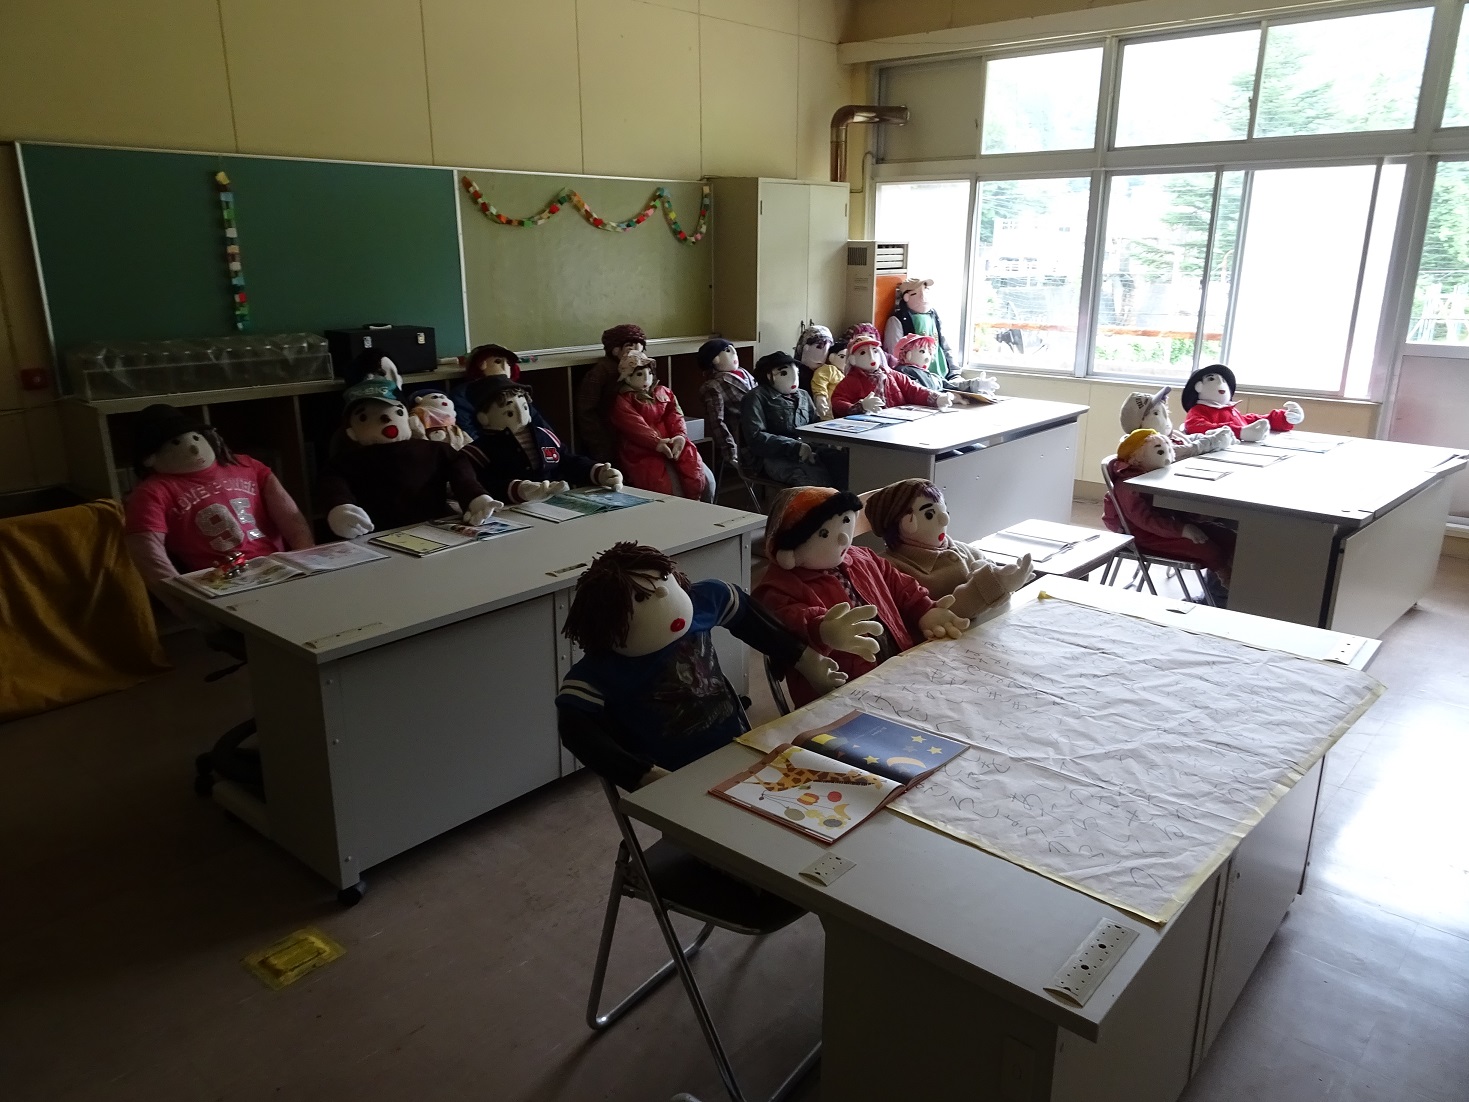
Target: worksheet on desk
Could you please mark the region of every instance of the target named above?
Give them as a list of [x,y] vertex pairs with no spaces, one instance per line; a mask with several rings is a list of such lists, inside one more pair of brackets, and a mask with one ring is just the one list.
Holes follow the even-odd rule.
[[1165,923],[1230,854],[1239,840],[1300,779],[1382,691],[1373,677],[1339,664],[1314,661],[1056,599],[1042,599],[974,628],[959,639],[915,647],[805,709],[745,735],[741,741],[765,751],[854,707],[965,741],[971,748],[891,804],[893,810],[1152,922]]

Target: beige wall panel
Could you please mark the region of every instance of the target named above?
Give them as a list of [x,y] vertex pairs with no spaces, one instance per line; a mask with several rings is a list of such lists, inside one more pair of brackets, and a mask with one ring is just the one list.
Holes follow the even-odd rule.
[[0,412],[0,494],[33,488],[38,485],[34,475],[25,429],[25,413],[18,411]]
[[584,173],[691,179],[701,176],[699,86],[699,16],[626,0],[578,0],[578,17]]
[[862,41],[893,36],[905,35],[948,27],[953,0],[905,0],[901,3],[895,3],[890,0],[855,0],[844,41]]
[[850,13],[850,0],[799,0],[799,18],[798,31],[801,36],[827,42],[840,42]]
[[[668,8],[693,13],[698,13],[700,6],[700,0],[644,0],[651,6]],[[585,5],[589,3],[597,3],[601,0],[578,0],[579,5]]]
[[[1301,428],[1315,432],[1358,437],[1370,437],[1374,434],[1379,406],[1373,403],[1328,402],[1306,398],[1295,398],[1304,410],[1306,419]],[[1287,399],[1284,395],[1257,395],[1245,396],[1240,407],[1246,412],[1264,415],[1282,406]]]
[[830,120],[837,108],[849,103],[849,68],[838,63],[836,44],[801,37],[799,44],[798,98],[799,112],[798,155],[797,173],[800,179],[829,180]]
[[[980,25],[1008,20],[1086,10],[1128,2],[1128,0],[952,0],[952,10],[947,26],[960,27]],[[913,30],[934,29],[914,27]]]
[[[535,5],[486,4],[481,0],[422,0],[434,153],[437,163],[453,165],[484,165],[510,169],[580,172],[582,168],[580,98],[577,47],[576,0],[543,0]],[[535,43],[535,49],[506,48],[507,43]]]
[[433,163],[419,0],[221,0],[239,146],[243,152],[394,162]]
[[794,34],[798,33],[800,0],[701,0],[700,11],[702,15],[728,21]]
[[793,35],[704,17],[701,21],[703,173],[710,175],[743,175],[795,178],[797,171],[798,38]]
[[218,10],[214,3],[185,0],[5,0],[0,7],[0,136],[109,144],[230,150],[234,140]]
[[35,486],[49,486],[66,483],[68,475],[67,462],[58,411],[55,403],[28,409],[24,415],[25,430],[30,452],[32,478]]
[[882,157],[884,161],[917,161],[976,156],[979,149],[979,120],[983,63],[975,57],[936,64],[897,68],[887,71],[880,96],[883,103],[910,107],[911,121],[903,126],[882,126]]

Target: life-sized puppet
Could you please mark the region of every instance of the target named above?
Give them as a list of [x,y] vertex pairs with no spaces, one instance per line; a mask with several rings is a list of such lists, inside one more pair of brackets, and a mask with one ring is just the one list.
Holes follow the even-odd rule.
[[242,556],[247,559],[278,552],[312,547],[314,542],[308,521],[269,467],[246,455],[233,453],[212,426],[167,404],[155,404],[142,409],[134,422],[136,472],[143,477],[126,501],[126,544],[132,560],[147,583],[164,595],[163,583],[180,573],[210,568]]
[[950,519],[941,490],[929,480],[913,478],[894,483],[869,495],[863,507],[871,527],[887,544],[883,557],[900,571],[920,581],[933,599],[954,594],[953,613],[969,619],[1007,598],[1009,594],[1023,587],[1030,578],[1032,561],[1028,554],[1010,565],[995,562],[970,545],[950,539],[946,531]]
[[935,353],[929,368],[934,380],[930,385],[936,389],[942,387],[949,376],[958,374],[959,364],[949,347],[943,333],[936,310],[932,309],[927,298],[927,290],[934,284],[932,279],[909,278],[899,284],[894,293],[894,309],[887,321],[883,337],[883,346],[898,359],[897,343],[904,335],[917,334],[932,337],[935,342]]
[[468,387],[477,380],[501,375],[518,381],[521,376],[521,358],[516,352],[502,345],[490,343],[477,346],[466,356],[464,380],[454,387],[450,394],[455,406],[456,418],[460,427],[473,441],[479,438],[480,429],[475,416],[476,412],[468,398]]
[[1240,441],[1255,442],[1263,439],[1270,431],[1285,432],[1304,422],[1304,411],[1298,403],[1291,401],[1265,415],[1239,413],[1234,395],[1237,388],[1234,372],[1223,364],[1216,364],[1196,370],[1186,382],[1180,399],[1187,414],[1182,429],[1187,434],[1200,434],[1219,427],[1228,427]]
[[622,485],[622,476],[616,468],[569,451],[532,404],[532,386],[500,374],[476,379],[468,388],[466,396],[475,409],[481,432],[479,440],[463,449],[479,479],[493,497],[513,504],[541,500],[567,490],[570,485],[595,485],[618,490]]
[[[714,579],[691,583],[672,559],[652,547],[624,541],[597,555],[578,581],[563,633],[585,652],[563,679],[557,701],[559,735],[566,748],[596,773],[629,790],[705,756],[750,729],[738,696],[721,671],[711,631],[721,626],[749,646],[770,656],[779,675],[791,671],[825,691],[846,682],[834,661],[819,654],[780,625],[739,587]],[[853,646],[859,638],[853,631],[832,628],[835,643]]]
[[819,452],[795,434],[798,429],[817,420],[812,397],[798,387],[799,369],[793,357],[783,352],[775,352],[759,359],[754,370],[759,385],[745,397],[742,410],[742,423],[748,469],[766,478],[788,485],[832,485],[836,479],[824,460],[827,449]]
[[1175,461],[1226,448],[1235,442],[1234,430],[1227,426],[1220,426],[1199,434],[1187,434],[1173,428],[1167,405],[1167,400],[1172,388],[1165,386],[1155,393],[1134,392],[1124,401],[1120,413],[1120,423],[1125,435],[1141,429],[1150,429],[1168,438],[1173,447]]
[[839,417],[853,413],[870,412],[891,406],[909,405],[928,406],[942,409],[952,405],[951,395],[939,390],[930,390],[888,366],[883,348],[875,337],[863,334],[849,341],[847,352],[848,373],[832,394],[833,413]]
[[628,482],[637,487],[694,499],[712,499],[712,483],[697,450],[689,440],[683,415],[673,392],[657,381],[653,361],[635,353],[624,361],[625,375],[611,413],[611,422],[617,434],[620,465]]
[[739,364],[737,351],[731,341],[715,338],[705,343],[698,351],[697,358],[704,375],[700,389],[705,415],[705,431],[713,439],[717,457],[722,461],[738,466],[742,460],[740,445],[740,419],[743,399],[756,385],[754,377]]
[[327,507],[327,526],[341,538],[355,538],[373,531],[419,523],[445,516],[450,510],[446,485],[469,523],[478,525],[503,504],[484,492],[464,454],[446,444],[413,438],[406,406],[370,379],[346,391],[343,430],[347,442],[323,469],[320,479],[321,502]]
[[461,449],[473,439],[459,424],[455,403],[447,392],[432,388],[415,391],[409,400],[410,406],[411,429],[415,437],[448,444],[456,450]]
[[575,407],[575,423],[578,442],[582,451],[599,461],[613,462],[618,459],[618,437],[610,422],[611,412],[620,392],[623,360],[631,353],[644,353],[647,344],[646,335],[640,326],[628,323],[615,326],[604,331],[601,338],[605,355],[594,364],[578,385]]
[[[771,562],[753,596],[790,630],[820,652],[835,656],[840,668],[852,678],[867,672],[883,661],[929,638],[958,637],[969,622],[952,611],[953,595],[935,601],[918,581],[903,573],[869,549],[851,544],[862,504],[855,495],[829,488],[804,487],[783,490],[773,500],[765,534],[765,554]],[[853,628],[866,638],[863,648],[832,646],[825,627],[830,622]],[[822,690],[797,676],[787,679],[793,701],[798,707],[819,696]]]
[[828,350],[825,363],[812,373],[810,390],[818,418],[822,420],[830,419],[833,415],[831,399],[834,390],[847,373],[847,344],[844,340],[831,345]]

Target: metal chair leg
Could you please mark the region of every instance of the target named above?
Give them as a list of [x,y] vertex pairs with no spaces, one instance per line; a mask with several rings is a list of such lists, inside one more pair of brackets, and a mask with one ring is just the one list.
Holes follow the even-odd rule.
[[[625,883],[629,880],[627,867],[629,862],[627,845],[624,841],[620,846],[612,883],[587,1006],[586,1022],[593,1031],[604,1031],[642,1001],[675,973],[676,965],[673,959],[663,965],[606,1013],[598,1013]],[[694,940],[681,949],[685,959],[693,959],[700,951],[714,930],[713,924],[705,924]]]

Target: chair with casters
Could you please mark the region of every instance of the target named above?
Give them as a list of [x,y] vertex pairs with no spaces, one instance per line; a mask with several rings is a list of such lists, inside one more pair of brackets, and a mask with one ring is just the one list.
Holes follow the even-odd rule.
[[1113,454],[1101,460],[1101,474],[1106,496],[1110,501],[1123,534],[1134,537],[1132,544],[1120,550],[1105,570],[1100,583],[1107,585],[1116,585],[1123,559],[1134,560],[1134,575],[1124,588],[1141,590],[1145,584],[1149,593],[1156,596],[1157,591],[1150,573],[1152,567],[1162,568],[1167,576],[1175,577],[1186,600],[1194,600],[1185,579],[1185,572],[1191,572],[1195,575],[1204,600],[1209,605],[1216,604],[1205,578],[1203,565],[1191,560],[1164,557],[1143,552],[1123,513],[1111,476],[1110,465],[1117,457]]
[[[731,1102],[747,1102],[690,965],[716,928],[753,937],[774,933],[807,913],[795,905],[753,887],[706,864],[662,838],[646,848],[639,842],[632,824],[620,807],[617,788],[606,777],[600,780],[621,836],[587,1008],[586,1022],[594,1032],[608,1029],[677,972]],[[623,897],[648,903],[672,958],[606,1012],[599,1010],[618,916]],[[784,1102],[819,1063],[819,1042],[770,1096],[770,1102]],[[683,945],[671,921],[673,913],[690,917],[704,925],[688,945]]]

